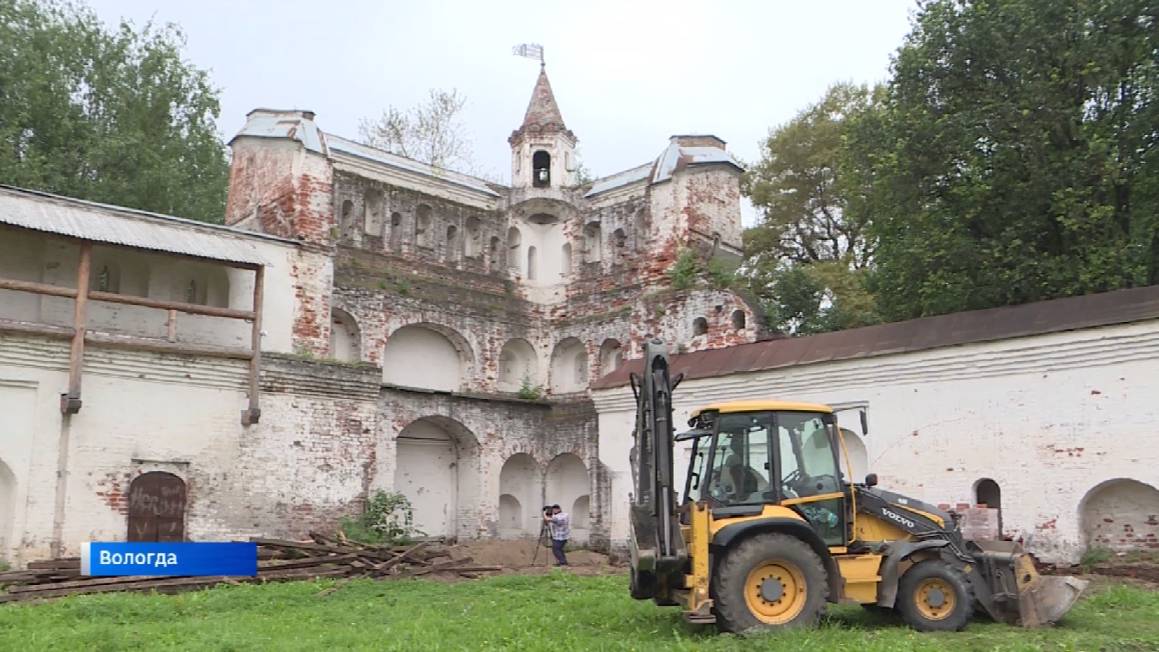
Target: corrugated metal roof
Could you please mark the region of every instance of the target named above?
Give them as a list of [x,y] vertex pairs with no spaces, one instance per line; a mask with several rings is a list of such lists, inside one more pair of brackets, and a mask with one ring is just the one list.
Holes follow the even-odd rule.
[[[1159,290],[1158,286],[1145,287],[982,310],[964,312],[809,336],[779,339],[673,356],[670,362],[673,375],[683,372],[688,379],[713,377],[833,361],[911,352],[961,345],[1159,319]],[[627,385],[629,372],[640,372],[642,361],[635,358],[593,384],[593,390]]]
[[241,130],[235,135],[234,139],[245,136],[263,138],[281,138],[295,140],[302,143],[307,150],[325,154],[325,145],[321,133],[313,119],[313,113],[309,111],[264,109],[258,108],[247,114],[247,121]]
[[640,166],[611,175],[594,181],[591,187],[584,197],[589,197],[635,183],[642,181],[647,179],[654,163],[647,163]]
[[412,159],[397,155],[331,134],[325,134],[326,142],[331,151],[339,151],[393,167],[435,178],[468,188],[495,197],[501,196],[487,184],[484,180],[454,171],[441,169]]
[[43,232],[104,243],[230,262],[264,266],[267,262],[257,249],[254,240],[271,240],[293,244],[290,241],[185,219],[70,198],[52,194],[0,185],[0,223]]

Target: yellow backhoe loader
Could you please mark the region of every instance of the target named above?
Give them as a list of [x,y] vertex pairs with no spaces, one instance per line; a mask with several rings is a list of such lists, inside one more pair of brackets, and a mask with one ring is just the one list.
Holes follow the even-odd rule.
[[[963,629],[977,611],[999,621],[1031,627],[1057,622],[1071,608],[1087,583],[1076,578],[1039,576],[1030,557],[1015,543],[964,540],[954,515],[917,500],[877,488],[873,473],[862,483],[853,483],[842,435],[833,409],[823,405],[774,401],[746,401],[709,405],[694,412],[687,433],[673,434],[671,395],[680,378],[670,380],[667,355],[661,342],[648,342],[643,373],[631,376],[638,407],[632,463],[635,484],[631,508],[631,597],[682,608],[689,622],[714,623],[724,631],[741,632],[759,628],[812,626],[828,603],[859,603],[871,608],[895,609],[909,626],[922,631]],[[673,482],[674,448],[679,441],[691,443],[691,462],[680,503]]]

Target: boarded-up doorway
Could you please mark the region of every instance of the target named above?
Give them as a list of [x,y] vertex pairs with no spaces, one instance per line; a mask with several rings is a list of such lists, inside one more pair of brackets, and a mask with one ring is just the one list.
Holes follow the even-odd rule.
[[178,477],[169,473],[156,471],[142,474],[131,482],[129,492],[128,541],[184,541],[184,521],[186,498],[186,484]]

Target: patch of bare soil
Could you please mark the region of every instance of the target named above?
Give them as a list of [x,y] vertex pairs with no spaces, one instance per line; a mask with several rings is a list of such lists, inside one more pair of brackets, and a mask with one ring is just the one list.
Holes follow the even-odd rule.
[[[462,541],[451,548],[451,555],[454,560],[470,556],[475,564],[503,566],[505,573],[536,574],[550,571],[554,562],[550,547],[538,546],[535,539],[527,538],[511,540],[482,540]],[[590,575],[618,572],[619,568],[610,562],[607,555],[584,549],[569,549],[566,553],[569,563],[569,570],[577,574]]]
[[1078,565],[1068,566],[1040,565],[1040,572],[1052,575],[1069,575],[1082,576],[1088,579],[1106,578],[1112,582],[1126,580],[1133,584],[1159,589],[1159,560],[1134,555],[1123,559],[1113,558],[1103,563],[1096,564],[1087,568]]

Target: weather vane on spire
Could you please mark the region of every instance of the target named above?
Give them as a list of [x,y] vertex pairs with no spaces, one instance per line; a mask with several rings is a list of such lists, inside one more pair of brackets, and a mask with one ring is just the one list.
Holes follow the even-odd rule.
[[538,59],[542,68],[545,64],[544,57],[544,50],[543,45],[531,43],[525,43],[513,47],[513,54],[522,57],[534,59]]

